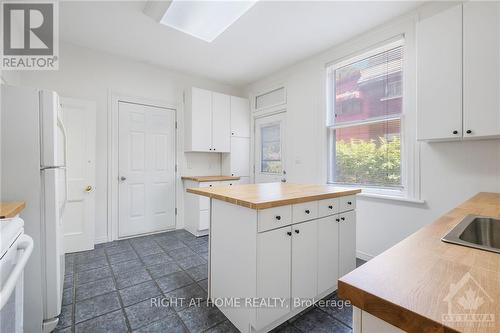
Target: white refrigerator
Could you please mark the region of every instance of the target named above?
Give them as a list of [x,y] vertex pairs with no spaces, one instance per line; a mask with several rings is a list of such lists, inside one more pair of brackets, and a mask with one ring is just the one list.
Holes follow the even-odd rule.
[[26,201],[26,207],[21,216],[25,223],[25,232],[34,239],[34,251],[26,266],[25,273],[24,308],[24,328],[26,332],[51,332],[57,324],[61,308],[65,268],[63,241],[62,218],[67,197],[66,166],[66,134],[59,116],[60,108],[58,95],[54,92],[30,88],[1,85],[1,197],[3,201]]

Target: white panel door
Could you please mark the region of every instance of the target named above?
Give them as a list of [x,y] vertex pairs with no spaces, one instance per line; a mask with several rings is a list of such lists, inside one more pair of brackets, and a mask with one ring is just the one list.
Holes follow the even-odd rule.
[[119,226],[118,231],[119,237],[129,236],[165,230],[175,227],[175,110],[129,103],[119,102]]
[[285,126],[286,112],[285,112],[255,119],[255,159],[255,183],[281,182],[286,182],[285,155]]
[[460,139],[462,135],[462,6],[458,5],[429,18],[424,19],[418,23],[417,36],[417,137],[420,140]]
[[336,286],[339,275],[339,223],[340,219],[338,215],[333,215],[317,220],[318,226],[318,294],[324,292],[332,287]]
[[472,138],[494,136],[500,135],[500,2],[480,2],[472,1],[463,4],[463,35],[464,89],[464,138]]
[[337,215],[340,218],[339,225],[339,277],[343,276],[356,268],[356,217],[355,211],[351,211]]
[[242,137],[250,137],[250,120],[249,101],[248,99],[232,96],[231,97],[231,136]]
[[262,298],[279,298],[287,300],[284,307],[262,308],[257,308],[257,326],[260,328],[278,319],[290,311],[289,307],[291,280],[291,246],[292,236],[291,227],[284,227],[275,230],[259,233],[257,237],[257,297]]
[[196,88],[192,88],[191,105],[191,126],[189,130],[192,142],[190,151],[211,151],[212,145],[212,92],[205,90]]
[[293,237],[292,242],[292,299],[311,299],[317,295],[317,251],[318,227],[316,219],[308,222],[292,225],[292,233]]
[[67,189],[68,189],[66,206],[63,215],[63,227],[65,252],[74,252],[94,249],[95,222],[95,186],[96,134],[96,112],[95,103],[87,101],[65,98],[61,98],[61,118],[66,130]]
[[212,151],[219,152],[230,152],[230,96],[224,94],[213,92],[212,95]]

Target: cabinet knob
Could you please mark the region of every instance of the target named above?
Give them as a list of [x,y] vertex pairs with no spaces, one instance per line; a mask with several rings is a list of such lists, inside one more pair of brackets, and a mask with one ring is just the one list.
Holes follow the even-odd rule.
[[338,218],[336,218],[336,222],[340,222],[340,219]]
[[217,149],[213,148],[213,152],[214,151]]
[[341,220],[344,221],[345,221],[345,217],[341,217]]
[[457,133],[458,135],[458,131],[456,130],[455,129],[452,133],[456,135]]
[[300,232],[300,230],[296,229],[295,232],[297,234],[301,233]]
[[329,209],[333,209],[333,206],[331,205],[328,206]]
[[281,216],[277,215],[279,216],[275,216],[275,219],[279,221],[280,219],[281,221]]
[[292,234],[291,230],[290,232],[289,230],[287,233],[288,236],[291,236]]
[[310,210],[305,210],[306,215],[307,214],[310,214]]
[[466,132],[467,134],[471,134],[473,132],[471,130],[467,130]]
[[347,205],[352,205],[352,202],[350,201],[346,202],[349,204]]

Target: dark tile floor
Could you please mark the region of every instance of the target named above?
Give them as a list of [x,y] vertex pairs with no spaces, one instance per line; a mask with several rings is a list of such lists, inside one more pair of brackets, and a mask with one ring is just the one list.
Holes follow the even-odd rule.
[[[57,332],[179,332],[239,332],[220,311],[206,302],[208,242],[207,237],[196,238],[185,230],[177,230],[165,233],[106,243],[97,245],[94,250],[66,255],[66,274],[64,284],[63,305]],[[321,307],[317,306],[305,311],[274,330],[276,332],[351,332],[352,320],[352,310],[349,306],[342,309],[330,306]],[[170,306],[151,306],[152,299],[171,298],[200,300],[199,306],[177,303]],[[337,300],[336,292],[324,299]],[[358,260],[358,266],[364,262]]]

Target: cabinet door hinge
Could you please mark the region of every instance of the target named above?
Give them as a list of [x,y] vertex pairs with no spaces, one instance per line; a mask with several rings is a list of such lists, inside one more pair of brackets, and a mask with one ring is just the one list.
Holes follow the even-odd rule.
[[178,129],[178,123],[179,122],[175,121],[175,129]]
[[177,172],[178,168],[177,164],[175,164],[175,168],[174,166],[175,172]]
[[175,208],[175,209],[174,212],[175,210],[175,215],[177,215],[177,208]]

